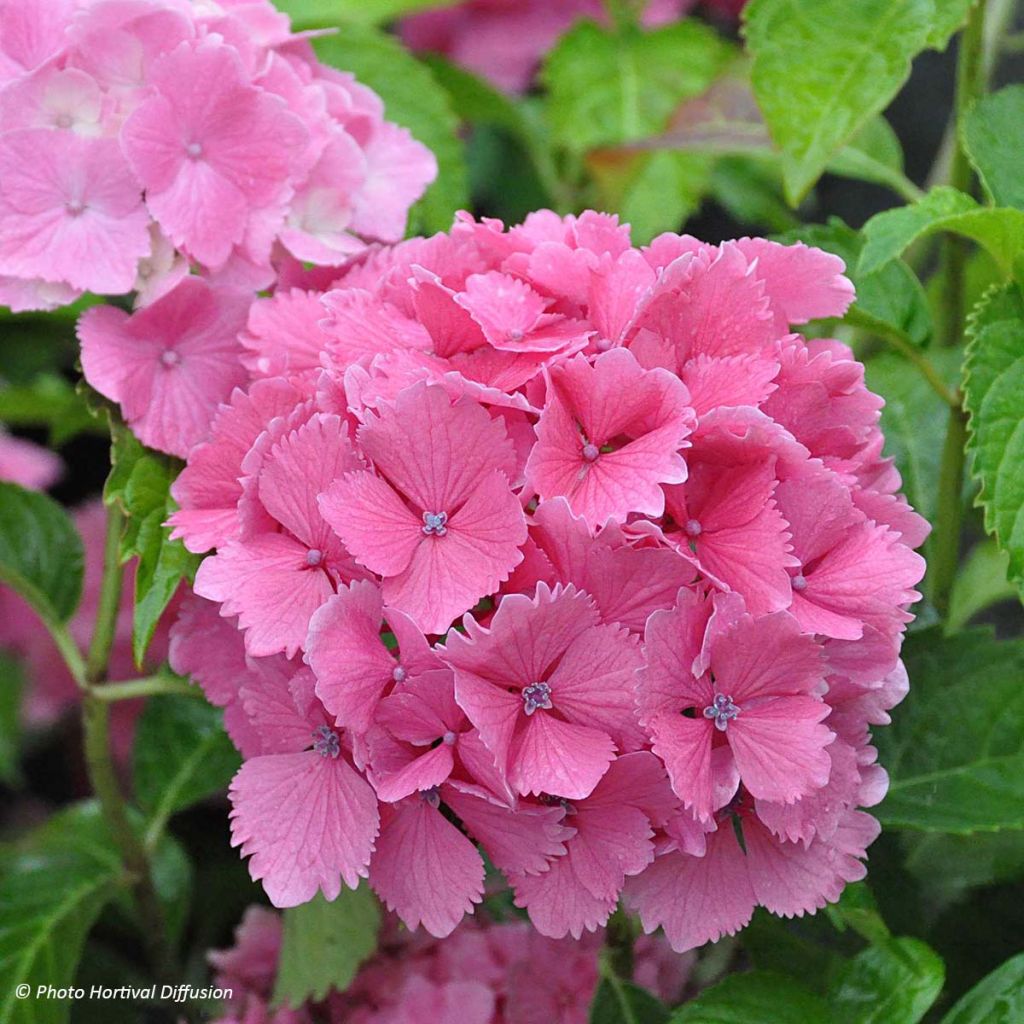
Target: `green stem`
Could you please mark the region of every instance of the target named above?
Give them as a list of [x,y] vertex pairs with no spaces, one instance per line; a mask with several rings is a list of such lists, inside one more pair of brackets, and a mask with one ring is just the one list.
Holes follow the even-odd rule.
[[[935,526],[930,542],[930,569],[929,592],[933,604],[941,616],[946,614],[959,562],[963,509],[962,494],[967,436],[965,416],[959,401],[950,411],[940,468]],[[964,117],[985,90],[989,70],[985,50],[987,0],[978,0],[970,11],[967,24],[961,36],[957,67],[955,110],[957,129],[962,128]],[[964,286],[966,248],[963,239],[946,237],[938,284],[940,298],[940,344],[955,346],[962,337],[965,319]],[[961,191],[971,192],[974,173],[958,136],[949,182]]]
[[604,955],[604,974],[612,981],[631,980],[634,972],[634,956],[635,926],[633,921],[619,906],[610,918],[607,925]]
[[117,779],[110,752],[109,719],[110,705],[89,692],[83,700],[84,751],[90,782],[125,867],[133,880],[133,890],[140,918],[144,942],[151,964],[162,979],[169,974],[170,954],[163,912],[154,885],[148,857],[140,839],[129,819],[124,798]]
[[936,394],[947,404],[954,409],[959,407],[959,399],[945,383],[923,351],[916,346],[908,334],[897,327],[863,312],[855,306],[847,311],[846,322],[884,341],[915,366]]
[[942,616],[946,615],[959,563],[963,505],[962,498],[966,440],[966,416],[960,407],[951,409],[941,460],[935,523],[929,549],[930,595],[933,604]]
[[92,694],[95,699],[108,704],[126,700],[162,695],[181,695],[201,698],[203,695],[201,689],[185,680],[169,675],[153,675],[155,676],[120,682],[106,683],[92,689]]
[[92,684],[104,678],[113,644],[120,604],[123,574],[120,559],[120,542],[123,526],[123,515],[113,502],[107,509],[103,572],[97,615],[86,664],[85,677],[87,683]]

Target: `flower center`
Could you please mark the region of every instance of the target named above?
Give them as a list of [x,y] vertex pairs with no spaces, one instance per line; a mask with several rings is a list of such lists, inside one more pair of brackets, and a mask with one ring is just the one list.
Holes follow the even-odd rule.
[[322,563],[323,557],[323,552],[319,549],[314,548],[307,551],[305,560],[308,567],[317,567]]
[[67,201],[66,206],[66,210],[71,216],[76,217],[82,214],[86,209],[85,204],[80,198],[74,198]]
[[804,575],[801,573],[792,578],[791,583],[792,589],[795,591],[800,592],[806,589],[807,585],[807,581]]
[[696,519],[691,518],[684,524],[684,530],[687,535],[693,538],[700,536],[702,532],[702,524]]
[[181,358],[178,352],[172,349],[166,349],[161,353],[160,360],[162,365],[168,368],[174,367],[180,364]]
[[327,725],[321,725],[312,733],[314,740],[313,751],[323,758],[336,759],[340,754],[341,748],[339,735]]
[[421,531],[426,535],[433,535],[439,537],[444,536],[447,532],[446,524],[448,519],[447,513],[443,511],[437,512],[424,512],[422,517],[424,524]]
[[73,125],[73,119],[71,115],[65,112],[58,115],[55,119],[55,124],[58,128],[67,129]]
[[396,665],[392,672],[392,678],[395,683],[403,683],[407,677],[407,671],[402,665]]
[[445,745],[452,746],[456,743],[457,735],[455,732],[449,730],[444,733],[442,737],[442,741]]
[[539,709],[552,709],[553,705],[551,699],[551,687],[545,682],[535,682],[523,688],[522,692],[525,714],[529,716]]
[[202,156],[203,152],[203,148],[201,143],[193,141],[193,142],[187,144],[185,148],[186,153],[191,159],[196,160]]
[[440,799],[438,787],[434,786],[426,790],[421,791],[420,796],[428,805],[435,809],[439,807],[440,803]]
[[589,442],[582,447],[582,457],[588,462],[592,462],[596,461],[600,453],[599,447]]
[[714,720],[715,728],[723,732],[727,730],[729,722],[739,716],[741,709],[733,703],[731,697],[720,693],[715,695],[713,703],[703,709],[703,717]]

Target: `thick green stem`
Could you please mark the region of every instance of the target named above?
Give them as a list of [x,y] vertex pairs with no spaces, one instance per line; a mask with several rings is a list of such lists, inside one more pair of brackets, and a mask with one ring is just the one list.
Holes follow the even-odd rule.
[[[948,611],[950,596],[959,563],[963,512],[962,491],[964,475],[966,436],[966,419],[959,401],[950,411],[940,470],[935,526],[930,542],[930,569],[929,592],[932,602],[942,616]],[[984,94],[990,69],[985,52],[987,0],[978,0],[970,11],[967,24],[961,36],[957,67],[955,113],[958,135],[950,173],[950,184],[964,192],[971,192],[974,173],[959,138],[964,118],[976,101]],[[938,281],[940,298],[939,343],[949,346],[957,345],[962,338],[965,322],[964,292],[967,249],[962,239],[946,237]]]
[[951,409],[941,461],[934,529],[930,542],[929,557],[930,598],[939,613],[944,616],[948,612],[949,600],[959,563],[963,505],[962,498],[966,439],[966,416],[961,408]]
[[167,694],[203,698],[202,690],[185,680],[169,675],[154,675],[154,676],[121,682],[107,683],[93,688],[92,693],[94,698],[105,703],[111,703],[127,700]]
[[151,964],[161,979],[169,974],[170,954],[163,912],[154,886],[148,857],[140,839],[129,819],[125,801],[114,770],[110,751],[109,720],[110,704],[97,698],[96,693],[87,693],[83,700],[84,752],[91,785],[126,869],[133,879],[132,886],[139,914],[143,939]]
[[98,608],[92,639],[87,657],[85,679],[90,684],[96,683],[105,677],[115,634],[120,603],[123,575],[120,557],[120,541],[124,523],[123,516],[115,504],[111,504],[107,510],[103,571]]

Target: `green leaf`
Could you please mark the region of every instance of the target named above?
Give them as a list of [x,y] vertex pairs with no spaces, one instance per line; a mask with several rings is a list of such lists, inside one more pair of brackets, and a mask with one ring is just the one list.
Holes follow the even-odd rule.
[[276,0],[277,8],[291,17],[293,27],[296,31],[329,27],[351,23],[367,26],[380,24],[420,10],[441,8],[455,5],[460,0]]
[[62,507],[46,495],[24,489],[14,484],[0,481],[0,581],[8,584],[30,603],[46,622],[65,622],[73,614],[80,600],[83,575],[83,545],[71,519]]
[[332,989],[341,992],[348,987],[361,963],[376,950],[381,909],[368,885],[362,884],[356,891],[343,888],[336,901],[328,902],[319,894],[310,902],[284,911],[284,934],[273,1000],[276,1006],[284,1005],[297,1008],[307,1001],[320,1001]]
[[965,994],[943,1018],[941,1024],[1017,1024],[1024,1019],[1024,952],[1005,962]]
[[942,960],[924,943],[914,938],[892,938],[869,947],[848,962],[830,987],[829,1002],[832,1013],[831,1024],[917,1024],[937,998],[944,982],[945,970]]
[[1000,832],[951,835],[939,833],[904,833],[901,837],[906,854],[905,867],[926,893],[930,906],[940,908],[953,905],[970,889],[1018,880],[1024,876],[1024,830],[1005,830]]
[[658,134],[666,128],[671,115],[683,101],[704,92],[727,59],[730,48],[707,26],[688,19],[650,32],[630,29],[617,33],[584,20],[564,35],[548,56],[540,76],[549,91],[548,114],[554,138],[566,148],[581,153],[598,146],[606,146]]
[[976,615],[997,603],[1020,597],[1017,587],[1008,580],[1009,556],[991,540],[983,540],[974,545],[966,559],[960,567],[952,589],[946,625],[947,632],[955,632],[961,629]]
[[468,205],[468,187],[463,146],[457,134],[458,122],[446,92],[423,63],[410,54],[394,37],[369,27],[345,26],[339,34],[315,39],[314,45],[320,59],[337,68],[353,73],[361,83],[376,91],[384,102],[387,118],[407,129],[418,140],[434,152],[438,165],[438,177],[410,213],[411,224],[417,232],[432,233],[449,229],[456,211]]
[[170,495],[170,488],[182,465],[172,457],[144,448],[125,427],[116,425],[113,429],[112,467],[104,489],[104,500],[109,505],[116,503],[126,517],[120,548],[122,564],[137,556],[133,613],[133,652],[136,664],[141,667],[159,620],[182,580],[193,580],[200,558],[188,551],[180,541],[170,539],[170,530],[162,525],[177,507]]
[[847,0],[752,0],[745,9],[745,35],[754,59],[752,77],[754,91],[774,141],[782,151],[784,180],[789,201],[795,206],[817,180],[834,154],[894,97],[908,77],[912,58],[924,47],[931,26],[932,0],[859,0],[854,12]]
[[877,731],[874,740],[891,779],[888,795],[874,813],[883,825],[932,832],[964,833],[1024,828],[1024,640],[996,642],[990,630],[971,629],[946,638],[938,626],[909,634],[901,652],[912,684],[890,727]]
[[968,414],[968,447],[973,477],[981,484],[977,502],[983,509],[985,527],[1009,557],[1008,577],[1024,591],[1024,422],[1024,406],[1020,400],[1024,390],[1024,300],[1017,286],[1012,285],[990,294],[972,313],[968,329],[969,340],[964,367],[963,391],[965,408]]
[[928,46],[941,50],[945,48],[950,38],[966,21],[969,10],[979,0],[934,0],[935,8],[935,13],[928,39]]
[[901,255],[912,243],[937,231],[945,231],[961,235],[975,241],[989,252],[1006,276],[1012,272],[1015,261],[1024,249],[1024,211],[1008,208],[982,207],[971,197],[949,186],[936,187],[917,203],[885,211],[872,217],[863,228],[866,241],[858,267],[861,273],[871,273]]
[[159,828],[172,815],[224,789],[239,766],[239,756],[224,730],[221,712],[203,701],[189,696],[165,695],[149,698],[136,729],[133,753],[135,794],[140,806]]
[[865,881],[846,886],[838,903],[827,905],[826,911],[840,932],[850,927],[869,942],[878,943],[887,941],[890,937],[889,929],[881,915],[871,890]]
[[7,652],[0,651],[0,782],[12,788],[21,782],[19,765],[20,753],[22,697],[24,689],[24,673],[19,662]]
[[49,444],[59,446],[83,432],[106,433],[102,425],[92,414],[85,400],[65,378],[54,373],[42,373],[33,378],[30,383],[0,388],[0,421],[16,426],[47,427],[49,434]]
[[962,128],[963,141],[968,155],[979,176],[985,191],[995,205],[1024,209],[1024,177],[1021,173],[1021,154],[1024,150],[1024,85],[1012,85],[982,98],[968,112]]
[[122,882],[119,862],[102,849],[95,849],[75,835],[72,819],[62,816],[56,827],[52,823],[4,861],[0,877],[0,1024],[61,1024],[69,1018],[71,1000],[18,998],[15,991],[19,985],[28,985],[34,994],[38,986],[66,987],[72,983],[86,937],[104,906],[113,898]]
[[827,1007],[821,999],[786,976],[763,971],[754,971],[746,974],[733,974],[676,1010],[670,1019],[670,1024],[830,1024],[831,1020]]
[[[933,441],[944,433],[949,418],[949,407],[932,389],[915,367],[900,356],[886,352],[869,358],[865,364],[867,386],[883,397],[886,403],[882,411],[882,428],[885,435],[885,453],[894,458],[903,480],[903,489],[915,509],[928,520],[935,519],[942,447]],[[944,379],[953,379],[959,367],[960,354],[954,348],[929,351],[928,357]]]
[[662,1002],[643,988],[626,981],[604,977],[600,981],[590,1006],[588,1024],[665,1024],[669,1018],[669,1012]]
[[894,260],[873,273],[864,274],[859,271],[858,263],[864,244],[863,235],[847,226],[839,217],[831,217],[826,225],[803,225],[787,232],[778,239],[786,244],[801,241],[839,255],[847,265],[846,272],[856,287],[857,298],[853,308],[854,314],[895,327],[917,345],[924,345],[932,331],[931,316],[924,291],[917,277],[902,260]]
[[746,157],[723,157],[716,162],[712,172],[711,195],[734,219],[770,232],[784,232],[796,227],[794,215],[783,200],[778,175],[762,161]]
[[878,116],[866,122],[857,134],[828,161],[827,171],[844,177],[870,182],[884,186],[905,197],[910,193],[916,198],[918,194],[904,174],[904,164],[902,147],[896,134],[884,117]]

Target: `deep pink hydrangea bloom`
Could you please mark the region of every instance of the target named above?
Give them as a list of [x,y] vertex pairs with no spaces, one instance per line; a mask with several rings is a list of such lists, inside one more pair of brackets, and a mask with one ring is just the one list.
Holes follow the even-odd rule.
[[[202,684],[246,760],[231,791],[235,836],[276,904],[291,904],[364,878],[407,925],[445,936],[480,905],[485,859],[506,877],[538,930],[555,937],[600,929],[622,894],[681,951],[742,927],[758,904],[786,916],[816,910],[859,876],[877,825],[863,810],[883,798],[887,782],[869,737],[907,690],[898,652],[924,564],[915,552],[928,528],[899,495],[899,476],[882,454],[878,398],[865,389],[862,368],[840,342],[802,339],[793,324],[842,315],[854,295],[840,259],[816,249],[747,238],[710,247],[689,236],[664,235],[638,250],[614,216],[537,213],[513,228],[460,215],[449,233],[376,249],[325,275],[294,268],[251,309],[239,342],[250,381],[229,394],[175,486],[175,532],[206,559],[173,635],[172,663]],[[446,994],[418,986],[396,1019],[422,1001],[447,1014]]]
[[[233,947],[207,953],[216,986],[233,991],[225,1013],[218,1023],[267,1021],[276,1024],[308,1024],[313,1020],[339,1024],[417,1024],[424,1020],[452,1024],[585,1024],[598,982],[599,943],[593,937],[579,942],[541,937],[523,922],[480,921],[476,927],[465,927],[445,941],[428,940],[401,930],[393,916],[384,919],[377,953],[363,965],[344,993],[331,991],[321,1000],[290,1009],[270,1010],[279,965],[283,934],[282,917],[265,907],[250,906],[235,931]],[[693,958],[674,955],[663,939],[640,937],[635,948],[634,980],[670,1004],[679,1003],[693,967]]]

